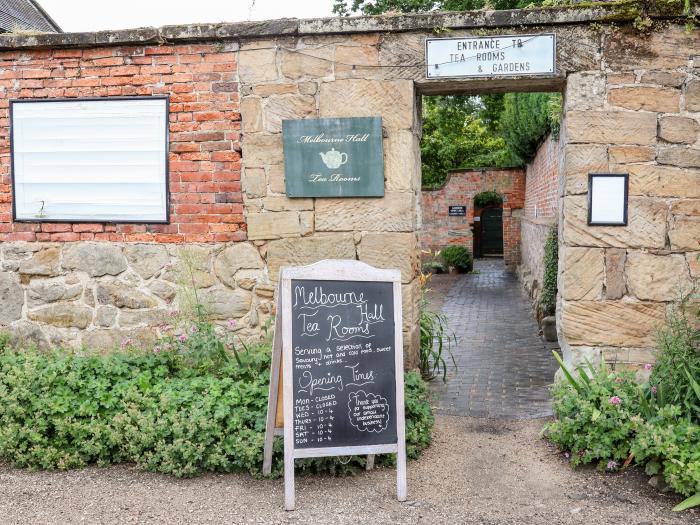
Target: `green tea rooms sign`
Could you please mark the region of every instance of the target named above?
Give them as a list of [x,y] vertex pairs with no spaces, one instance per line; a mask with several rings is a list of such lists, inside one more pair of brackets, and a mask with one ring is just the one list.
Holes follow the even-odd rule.
[[353,118],[338,118],[287,120],[283,121],[283,131],[286,189],[287,197],[380,197],[384,195],[384,183],[382,129],[381,117],[357,117]]

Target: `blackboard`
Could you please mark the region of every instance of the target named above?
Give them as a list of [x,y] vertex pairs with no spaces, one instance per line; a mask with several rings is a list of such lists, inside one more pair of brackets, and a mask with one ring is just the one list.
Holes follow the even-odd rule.
[[[401,272],[397,269],[378,269],[356,260],[325,260],[308,266],[281,268],[277,298],[277,315],[273,349],[263,467],[263,474],[271,473],[274,435],[284,435],[285,509],[294,510],[294,459],[310,457],[368,455],[368,465],[377,453],[397,453],[397,497],[401,502],[407,498],[404,405]],[[278,401],[282,391],[283,418],[279,418]]]
[[370,445],[396,442],[396,419],[393,291],[391,282],[357,282],[306,280],[292,280],[292,326],[294,430],[295,448],[304,448]]
[[450,205],[448,211],[449,216],[466,216],[466,206],[462,205]]

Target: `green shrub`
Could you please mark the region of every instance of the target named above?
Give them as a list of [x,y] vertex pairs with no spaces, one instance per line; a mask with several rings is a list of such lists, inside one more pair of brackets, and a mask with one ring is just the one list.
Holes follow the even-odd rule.
[[481,208],[492,205],[498,205],[502,204],[503,200],[502,196],[498,193],[494,191],[486,191],[478,194],[474,197],[474,202],[476,207],[481,207]]
[[683,414],[700,424],[700,396],[696,393],[693,383],[700,383],[700,341],[697,330],[693,327],[685,312],[688,304],[684,300],[679,307],[675,309],[669,314],[665,328],[657,335],[658,353],[649,381],[651,385],[656,387],[663,396],[664,404],[673,404],[681,406],[683,410]]
[[446,265],[456,268],[460,272],[470,271],[473,265],[473,255],[467,247],[459,245],[452,245],[441,250],[442,257]]
[[630,455],[631,441],[637,428],[642,422],[638,415],[639,411],[638,387],[631,372],[611,373],[604,366],[596,370],[581,370],[576,388],[571,382],[560,381],[553,389],[554,412],[557,419],[546,427],[546,435],[562,449],[570,453],[570,461],[573,466],[596,462],[603,468],[613,465],[610,461],[620,464]]
[[[163,340],[152,352],[142,353],[131,350],[104,356],[75,354],[58,350],[44,354],[34,350],[21,351],[4,347],[0,353],[0,457],[19,467],[58,469],[78,468],[91,464],[105,465],[121,462],[134,462],[144,469],[179,476],[192,476],[204,471],[228,472],[243,471],[259,476],[261,470],[270,368],[270,349],[268,344],[240,350],[233,348],[230,338],[217,336],[211,326],[201,323],[186,335]],[[407,449],[410,457],[415,457],[429,444],[433,421],[425,386],[418,375],[406,374]],[[299,461],[301,468],[345,473],[364,460],[356,458],[346,467],[336,457]],[[282,473],[282,443],[275,443],[274,474]]]
[[538,317],[544,317],[554,315],[556,308],[557,293],[558,255],[558,234],[556,225],[550,228],[545,244],[543,263],[544,268],[542,288],[538,301]]

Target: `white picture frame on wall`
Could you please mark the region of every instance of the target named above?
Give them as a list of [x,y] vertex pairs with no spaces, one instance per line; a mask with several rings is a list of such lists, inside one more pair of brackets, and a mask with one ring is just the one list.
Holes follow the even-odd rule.
[[160,224],[169,223],[168,144],[169,97],[165,96],[113,97],[66,99],[24,99],[10,101],[10,128],[12,176],[12,213],[14,222],[150,223]]
[[629,174],[597,173],[590,173],[588,189],[588,225],[597,226],[626,226],[628,222],[628,194]]

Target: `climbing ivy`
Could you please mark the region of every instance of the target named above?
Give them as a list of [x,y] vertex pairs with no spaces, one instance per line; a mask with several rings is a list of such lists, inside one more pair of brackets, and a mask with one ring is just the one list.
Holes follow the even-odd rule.
[[556,309],[557,287],[558,261],[558,237],[557,226],[555,225],[550,228],[545,244],[543,263],[544,268],[542,290],[539,299],[539,312],[542,317],[554,315]]

